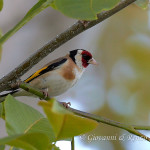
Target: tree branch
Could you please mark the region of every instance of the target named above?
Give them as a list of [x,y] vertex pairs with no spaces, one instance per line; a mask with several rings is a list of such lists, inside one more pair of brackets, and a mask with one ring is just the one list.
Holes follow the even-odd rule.
[[118,12],[132,3],[136,1],[137,0],[122,0],[117,6],[110,10],[101,12],[101,13],[97,15],[98,17],[98,19],[93,21],[89,21],[86,25],[86,26],[80,21],[79,21],[73,25],[68,29],[56,37],[41,48],[39,49],[33,54],[28,58],[12,71],[1,79],[0,82],[0,92],[7,90],[11,88],[11,84],[13,83],[30,69],[36,64],[50,53],[54,51],[57,48],[77,35],[86,30],[94,26],[99,23],[108,18],[114,14]]
[[150,126],[145,126],[131,125],[118,122],[109,119],[101,116],[99,116],[85,112],[71,108],[66,109],[68,110],[79,116],[80,116],[94,120],[98,122],[99,122],[109,125],[117,127],[125,130],[144,139],[150,142],[150,138],[146,136],[138,131],[136,130],[150,130]]
[[[80,116],[90,119],[94,120],[98,122],[113,126],[123,129],[127,131],[144,139],[150,142],[150,138],[146,136],[138,131],[136,130],[150,130],[150,126],[145,126],[131,125],[122,123],[112,120],[109,119],[104,117],[92,114],[78,110],[74,109],[70,107],[66,109],[70,111],[71,112],[72,112],[77,115]],[[41,92],[40,91],[33,88],[27,84],[25,83],[21,83],[19,87],[37,96],[41,98],[41,99],[50,100],[50,98],[48,97],[45,98],[45,95]]]

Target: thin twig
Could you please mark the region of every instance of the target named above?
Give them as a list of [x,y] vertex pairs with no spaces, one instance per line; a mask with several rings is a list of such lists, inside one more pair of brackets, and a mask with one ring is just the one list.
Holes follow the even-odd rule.
[[47,100],[51,99],[49,97],[45,97],[45,95],[41,92],[40,92],[36,89],[30,86],[29,84],[23,82],[21,83],[20,83],[19,87],[30,93],[31,93],[37,96],[38,97],[42,98],[41,99]]
[[76,114],[77,115],[87,118],[94,120],[98,122],[99,122],[109,125],[117,127],[125,130],[144,139],[150,142],[150,138],[146,136],[138,131],[137,132],[138,128],[140,130],[150,130],[150,126],[145,126],[131,125],[118,122],[109,119],[101,116],[99,116],[85,112],[71,108],[68,108],[68,110]]
[[74,137],[72,137],[71,144],[71,150],[75,150],[75,144]]
[[108,18],[114,14],[118,12],[132,3],[136,1],[137,0],[122,0],[117,6],[110,10],[101,12],[101,13],[97,15],[98,17],[98,19],[93,21],[89,21],[86,25],[86,26],[80,21],[79,21],[73,25],[68,29],[56,37],[41,48],[38,50],[28,58],[12,71],[1,79],[0,82],[0,92],[7,90],[11,88],[11,84],[13,83],[30,69],[36,64],[50,53],[54,51],[57,48],[82,32],[92,27]]
[[[138,131],[136,130],[150,130],[150,126],[145,126],[131,125],[122,123],[112,120],[109,119],[104,117],[92,114],[85,112],[84,112],[70,107],[66,109],[73,113],[79,116],[80,116],[90,119],[94,120],[98,122],[113,126],[123,129],[127,131],[144,139],[150,142],[150,138],[146,136]],[[42,99],[44,99],[45,95],[40,91],[36,89],[32,88],[25,83],[21,83],[20,85],[20,89],[21,88],[37,96]],[[50,98],[48,97],[46,97],[45,100],[50,100]]]

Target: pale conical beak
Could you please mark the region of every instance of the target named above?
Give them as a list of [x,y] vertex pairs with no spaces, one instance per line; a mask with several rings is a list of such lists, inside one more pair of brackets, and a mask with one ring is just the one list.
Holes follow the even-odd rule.
[[89,64],[98,65],[98,64],[94,58],[90,59],[88,62]]

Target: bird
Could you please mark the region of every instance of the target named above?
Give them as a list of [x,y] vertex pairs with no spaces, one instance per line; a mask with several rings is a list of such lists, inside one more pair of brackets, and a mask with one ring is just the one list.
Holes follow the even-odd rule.
[[[74,85],[81,77],[88,66],[90,64],[96,65],[97,64],[96,60],[92,57],[92,55],[89,51],[82,49],[74,49],[76,50],[71,50],[68,54],[64,56],[54,60],[47,64],[43,67],[24,80],[24,82],[29,84],[29,85],[38,89],[42,91],[43,93],[44,94],[49,97],[53,97],[58,96],[64,93]],[[29,96],[34,97],[36,96],[22,89],[15,89],[17,90],[12,90],[8,93],[1,95],[0,94],[0,99],[3,98],[9,94],[11,94],[16,97],[19,96]]]

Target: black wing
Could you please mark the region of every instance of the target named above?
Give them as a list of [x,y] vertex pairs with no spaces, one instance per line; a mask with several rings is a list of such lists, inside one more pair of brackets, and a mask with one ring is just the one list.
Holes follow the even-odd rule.
[[45,67],[44,67],[33,74],[28,78],[24,81],[24,82],[28,83],[32,81],[34,79],[48,72],[54,70],[59,68],[57,67],[59,67],[67,61],[67,58],[64,58],[59,61],[53,63]]

